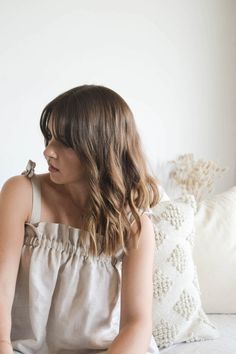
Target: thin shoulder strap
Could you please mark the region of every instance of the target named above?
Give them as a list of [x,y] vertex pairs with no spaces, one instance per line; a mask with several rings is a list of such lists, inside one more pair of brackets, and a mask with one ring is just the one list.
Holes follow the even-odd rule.
[[[125,253],[123,249],[124,248],[120,248],[115,254],[114,256],[115,262],[120,261],[122,261],[123,257]],[[150,216],[154,214],[153,213],[152,209],[150,208],[145,209],[141,208],[140,211],[142,211],[142,215],[145,214],[147,214],[150,218]],[[128,215],[128,218],[131,223],[131,226],[134,220],[132,220],[133,218],[131,220],[132,215],[130,210],[127,215]]]
[[152,208],[148,207],[150,208],[148,208],[142,211],[144,212],[141,214],[147,214],[148,216],[152,216],[153,215],[153,211]]
[[[148,214],[152,213],[152,212],[151,208],[143,209],[145,208],[141,208],[139,209],[141,213],[141,215],[144,214]],[[128,217],[130,220],[131,215],[132,215],[130,210],[128,213]]]
[[40,181],[37,175],[35,174],[34,169],[36,165],[36,163],[31,160],[29,160],[27,164],[26,168],[21,174],[26,176],[31,179],[32,187],[32,210],[30,222],[32,223],[36,223],[40,221],[41,211],[41,186]]
[[35,174],[34,174],[31,179],[32,185],[32,193],[33,191],[32,200],[32,211],[30,223],[36,223],[40,221],[41,211],[41,188],[40,181],[37,175]]
[[[142,208],[140,208],[140,209],[141,214],[139,215],[147,214],[151,220],[152,220],[151,216],[153,215],[153,211],[150,207],[146,209]],[[134,220],[132,215],[130,210],[128,213],[128,218],[130,222],[131,220],[131,225],[132,225]]]

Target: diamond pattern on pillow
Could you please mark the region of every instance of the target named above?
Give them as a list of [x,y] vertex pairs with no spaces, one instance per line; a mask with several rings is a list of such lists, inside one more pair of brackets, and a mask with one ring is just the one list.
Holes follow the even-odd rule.
[[172,287],[173,283],[170,278],[163,273],[160,269],[155,269],[153,277],[153,295],[156,299],[157,297],[160,302],[163,297],[164,297],[171,287]]
[[175,267],[178,272],[183,273],[187,265],[186,264],[187,262],[185,252],[183,248],[178,245],[176,245],[175,249],[172,251],[170,255],[167,259],[167,261],[171,263],[173,267]]
[[169,323],[162,319],[160,319],[160,321],[156,327],[153,331],[154,339],[155,339],[157,343],[162,343],[162,348],[170,346],[172,344],[174,344],[174,340],[176,337],[178,333],[178,328],[176,324],[173,324]]
[[165,221],[169,221],[176,229],[179,229],[184,221],[184,215],[182,214],[180,209],[173,203],[169,202],[166,208],[162,214],[161,213],[161,218],[167,220]]
[[183,317],[187,320],[189,320],[189,319],[195,310],[196,310],[197,304],[194,298],[185,290],[183,290],[178,300],[174,306],[173,309],[177,312]]
[[197,269],[193,261],[192,252],[194,246],[195,232],[195,226],[194,219],[197,208],[196,201],[194,195],[187,194],[174,200],[167,199],[161,200],[155,207],[151,208],[151,218],[153,222],[156,246],[154,258],[153,279],[153,336],[159,348],[164,348],[181,342],[196,341],[214,339],[219,337],[219,332],[215,325],[210,322],[202,307],[200,295],[201,293],[198,280]]

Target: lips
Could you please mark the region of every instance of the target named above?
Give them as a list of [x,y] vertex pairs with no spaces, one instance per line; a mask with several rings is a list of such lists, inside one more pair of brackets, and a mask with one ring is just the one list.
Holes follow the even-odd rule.
[[49,168],[50,167],[58,171],[59,171],[56,167],[51,164],[49,164]]

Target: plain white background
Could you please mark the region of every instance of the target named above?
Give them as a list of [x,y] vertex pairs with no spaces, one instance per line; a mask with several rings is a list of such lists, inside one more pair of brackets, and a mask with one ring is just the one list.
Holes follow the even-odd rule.
[[0,137],[1,141],[0,160],[1,164],[0,185],[11,176],[20,174],[24,170],[29,159],[36,162],[36,173],[47,172],[47,164],[43,154],[44,147],[39,125],[40,115],[45,105],[57,95],[71,88],[85,83],[106,85],[116,91],[127,101],[135,116],[137,124],[152,171],[158,176],[157,162],[175,159],[180,154],[193,153],[196,159],[202,158],[214,160],[222,166],[229,166],[229,171],[218,184],[216,191],[224,190],[236,183],[236,4],[235,0],[162,0],[81,1],[77,0],[63,1],[57,0],[25,1],[1,1],[0,22],[1,45],[0,46],[1,74],[0,86],[1,94]]

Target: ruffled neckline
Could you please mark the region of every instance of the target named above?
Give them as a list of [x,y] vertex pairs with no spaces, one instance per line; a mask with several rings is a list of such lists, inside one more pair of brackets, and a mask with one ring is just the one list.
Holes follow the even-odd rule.
[[[26,231],[26,238],[30,244],[34,245],[34,247],[39,245],[42,243],[47,242],[47,245],[51,247],[60,247],[65,250],[66,249],[78,250],[81,255],[88,257],[87,253],[83,250],[81,246],[78,246],[79,239],[80,235],[78,234],[84,229],[74,227],[68,224],[60,223],[55,223],[47,221],[34,222],[36,223],[27,222],[25,223]],[[121,261],[124,251],[122,247],[120,247],[113,256],[109,256],[102,253],[95,257],[95,259],[107,261],[110,265],[110,259],[116,259],[116,261]],[[98,249],[100,250],[103,235],[97,233],[98,239]],[[28,238],[33,238],[33,241],[29,241]]]
[[[48,227],[52,228],[51,227],[58,229],[70,230],[74,232],[72,233],[78,233],[81,231],[87,231],[81,228],[77,228],[72,226],[68,224],[52,222],[48,221],[40,221],[38,222],[33,223],[31,222],[25,222],[25,225],[33,226],[35,228],[40,230],[41,232],[45,227],[49,228]],[[96,233],[96,235],[101,236],[103,236],[98,233]]]

